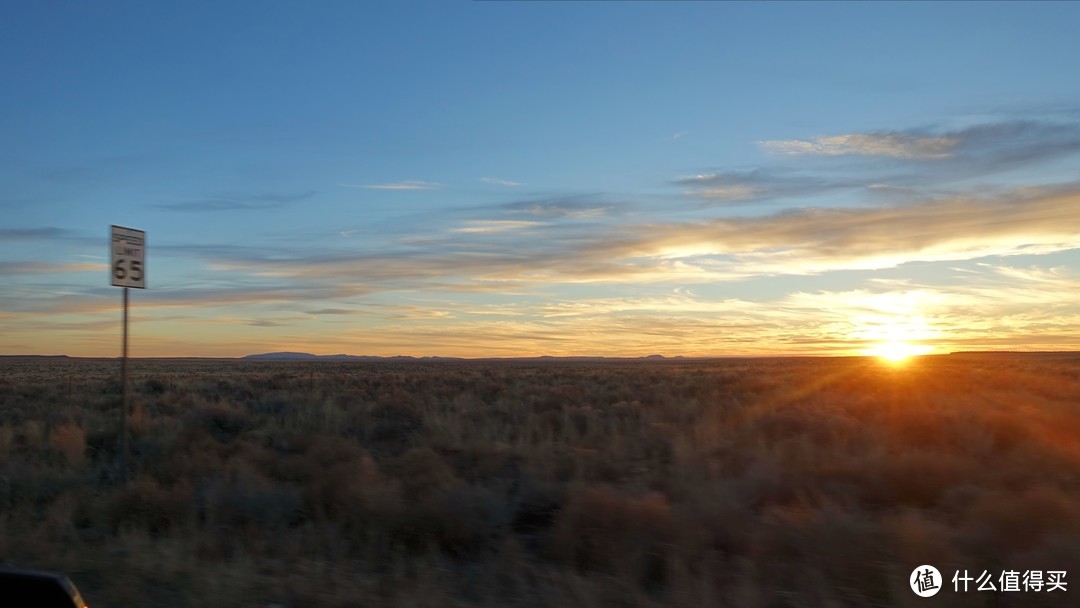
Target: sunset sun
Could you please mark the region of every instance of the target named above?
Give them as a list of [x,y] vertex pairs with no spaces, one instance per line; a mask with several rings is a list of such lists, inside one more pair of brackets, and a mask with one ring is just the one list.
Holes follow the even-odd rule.
[[903,341],[891,341],[879,344],[871,349],[870,354],[893,363],[901,363],[913,356],[925,354],[931,350],[931,346],[914,344]]

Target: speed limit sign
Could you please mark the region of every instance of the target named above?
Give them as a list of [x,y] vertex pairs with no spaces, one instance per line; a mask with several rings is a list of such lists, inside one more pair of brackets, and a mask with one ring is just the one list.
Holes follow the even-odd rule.
[[113,286],[140,288],[146,288],[146,271],[145,260],[146,244],[145,231],[112,225],[110,246],[111,254],[110,272]]

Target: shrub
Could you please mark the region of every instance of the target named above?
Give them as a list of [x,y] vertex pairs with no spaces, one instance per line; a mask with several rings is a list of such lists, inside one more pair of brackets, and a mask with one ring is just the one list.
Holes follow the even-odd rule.
[[217,525],[232,528],[256,527],[265,532],[279,532],[284,528],[298,524],[303,520],[302,501],[297,489],[286,485],[269,486],[248,480],[239,483],[216,479],[206,481],[198,494],[205,496],[203,507],[207,513],[207,522],[212,521]]
[[[322,364],[313,387],[311,365],[144,361],[145,378],[184,376],[161,393],[151,380],[141,384],[147,427],[132,435],[134,481],[126,482],[116,467],[118,417],[115,362],[79,362],[70,390],[56,390],[52,367],[0,366],[0,551],[4,558],[91,575],[91,597],[128,605],[282,605],[611,606],[886,606],[912,603],[905,579],[913,564],[933,563],[939,567],[1066,569],[1080,561],[1080,495],[1076,483],[1079,360],[1032,357],[1010,357],[1008,366],[944,356],[892,371],[854,359],[576,364]],[[1062,594],[999,595],[1003,603],[1049,607]],[[984,596],[971,593],[957,605],[976,606]]]
[[83,430],[79,427],[70,423],[66,423],[54,428],[51,435],[52,443],[62,454],[69,465],[76,468],[82,468],[85,462],[86,441]]
[[165,488],[152,478],[141,475],[129,485],[115,494],[106,510],[105,516],[114,535],[124,528],[130,526],[154,536],[158,536],[185,524],[189,519],[192,508],[192,490],[184,484],[177,484],[169,488]]
[[221,402],[217,402],[197,409],[188,414],[184,424],[190,429],[202,430],[209,433],[220,442],[229,442],[249,427],[250,421],[245,413],[236,408]]
[[392,455],[400,454],[407,450],[423,429],[423,420],[415,408],[409,405],[395,402],[388,396],[383,396],[380,401],[369,413],[368,420],[361,423],[367,427],[363,434],[374,449]]
[[671,508],[665,496],[654,492],[639,498],[628,497],[607,486],[583,488],[572,494],[558,517],[554,550],[557,557],[581,573],[596,572],[624,575],[645,588],[651,589],[663,584],[666,579],[667,546],[673,537]]
[[445,462],[441,456],[428,447],[411,449],[399,457],[387,463],[384,470],[387,474],[397,479],[401,484],[402,497],[410,501],[418,501],[428,498],[432,495],[443,492],[455,484],[461,483],[451,466]]

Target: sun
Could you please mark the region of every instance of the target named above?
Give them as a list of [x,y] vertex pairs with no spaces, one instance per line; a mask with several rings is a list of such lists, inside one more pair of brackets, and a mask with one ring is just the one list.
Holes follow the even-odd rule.
[[861,354],[875,357],[894,365],[902,365],[912,357],[932,353],[937,349],[932,345],[943,338],[941,331],[936,328],[926,309],[932,307],[937,301],[933,295],[920,289],[875,293],[856,292],[851,294],[852,302],[860,311],[849,318],[850,328],[846,333],[849,340],[860,345]]
[[891,363],[901,363],[913,356],[925,354],[930,351],[932,347],[925,345],[912,344],[904,341],[887,341],[879,344],[870,349],[869,354],[879,357]]

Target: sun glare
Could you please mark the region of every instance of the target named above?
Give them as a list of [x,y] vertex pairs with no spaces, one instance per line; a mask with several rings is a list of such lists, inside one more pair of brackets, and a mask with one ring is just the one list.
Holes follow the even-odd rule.
[[935,351],[933,344],[940,341],[943,337],[940,330],[935,328],[924,308],[935,304],[935,296],[920,290],[908,290],[877,293],[856,292],[850,295],[863,312],[850,317],[849,339],[862,345],[862,354],[876,357],[893,364],[902,364],[912,357],[931,353]]
[[876,356],[893,363],[901,363],[913,356],[925,354],[931,350],[931,347],[924,345],[916,345],[901,341],[891,341],[879,344],[870,350],[870,354]]

